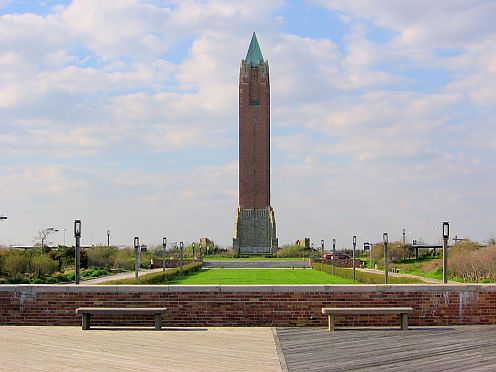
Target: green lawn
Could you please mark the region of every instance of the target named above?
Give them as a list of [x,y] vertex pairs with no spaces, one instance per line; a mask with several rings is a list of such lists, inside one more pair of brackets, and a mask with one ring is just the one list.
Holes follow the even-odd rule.
[[166,283],[169,284],[179,284],[183,285],[196,284],[353,284],[351,280],[346,279],[330,275],[326,273],[310,269],[203,269],[201,272],[194,273],[182,278],[176,278]]

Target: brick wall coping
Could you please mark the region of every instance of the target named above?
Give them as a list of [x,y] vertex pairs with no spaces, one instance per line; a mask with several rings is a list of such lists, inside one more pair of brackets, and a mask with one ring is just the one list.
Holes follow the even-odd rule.
[[72,293],[103,293],[158,292],[162,293],[166,292],[173,293],[196,292],[225,293],[248,292],[252,293],[267,292],[310,292],[314,293],[323,292],[496,292],[496,284],[448,284],[444,285],[438,284],[400,284],[378,285],[374,284],[364,285],[90,285],[59,285],[55,284],[43,285],[20,284],[16,285],[6,285],[0,285],[0,292],[45,293],[59,292]]

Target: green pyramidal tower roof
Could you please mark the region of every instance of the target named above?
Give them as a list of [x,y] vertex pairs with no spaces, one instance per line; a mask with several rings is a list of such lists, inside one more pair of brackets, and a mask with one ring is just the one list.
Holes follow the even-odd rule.
[[245,62],[250,63],[253,67],[257,66],[262,62],[264,61],[258,42],[255,32],[253,34],[245,60]]

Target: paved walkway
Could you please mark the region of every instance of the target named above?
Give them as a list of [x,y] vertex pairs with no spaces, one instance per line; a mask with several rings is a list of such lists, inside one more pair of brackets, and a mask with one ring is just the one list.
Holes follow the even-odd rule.
[[203,266],[206,268],[274,268],[311,268],[310,263],[308,259],[286,260],[219,260],[204,260]]
[[[427,283],[436,284],[442,283],[442,280],[439,280],[415,275],[407,274],[395,273],[389,272],[389,276],[402,277],[419,279]],[[378,274],[384,275],[384,271],[382,270],[373,269],[365,268],[357,268],[358,271],[368,272]],[[457,283],[459,282],[454,282],[450,281],[450,283]]]
[[[125,272],[113,275],[108,275],[92,279],[86,279],[81,281],[81,284],[88,285],[98,284],[109,280],[125,279],[130,278],[134,278],[135,276],[135,272],[133,271],[131,272]],[[155,269],[141,269],[139,273],[140,276],[144,275],[149,273],[162,271],[162,268],[159,268]]]

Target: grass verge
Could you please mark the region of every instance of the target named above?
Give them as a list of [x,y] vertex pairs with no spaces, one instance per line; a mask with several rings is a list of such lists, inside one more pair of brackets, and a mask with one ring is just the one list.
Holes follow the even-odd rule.
[[205,269],[183,277],[176,277],[166,284],[180,284],[184,285],[203,284],[215,284],[234,285],[238,284],[245,285],[268,284],[349,284],[353,282],[351,280],[330,275],[326,273],[308,269]]
[[154,284],[171,284],[171,280],[180,277],[186,276],[198,271],[201,270],[201,263],[193,263],[184,265],[182,270],[179,268],[175,268],[169,269],[164,272],[158,272],[147,274],[142,276],[137,279],[135,278],[112,280],[106,281],[99,284],[104,285],[130,285],[137,284],[141,285]]
[[[355,273],[356,282],[363,284],[384,284],[384,275],[378,274],[359,271],[357,270]],[[389,284],[426,284],[425,282],[419,279],[393,276],[389,276]],[[352,269],[346,268],[336,267],[335,272],[337,276],[350,280],[352,280],[353,274]],[[312,263],[313,268],[320,271],[322,267],[322,270],[327,273],[332,274],[332,265],[323,265],[323,266],[319,263]]]

